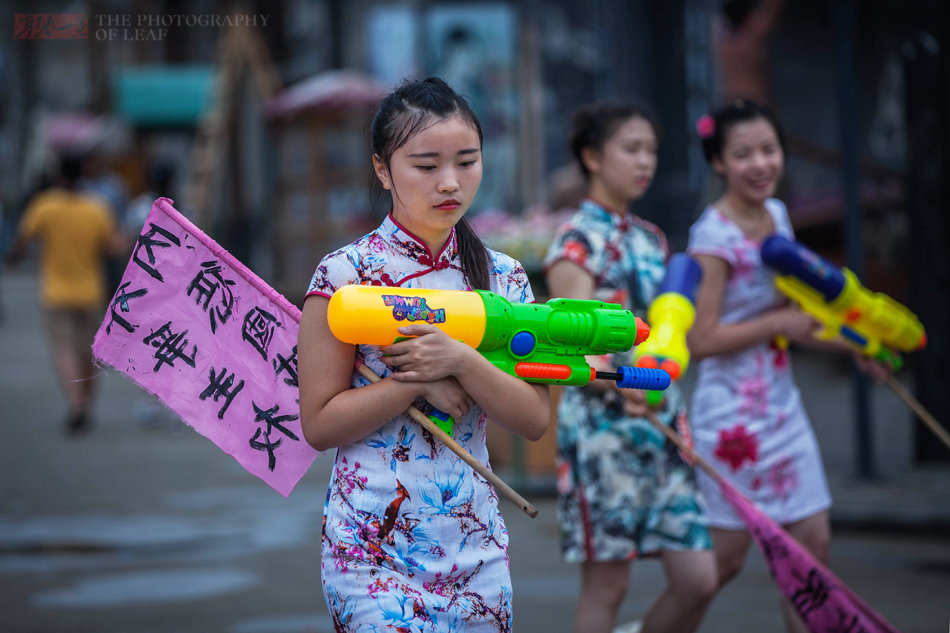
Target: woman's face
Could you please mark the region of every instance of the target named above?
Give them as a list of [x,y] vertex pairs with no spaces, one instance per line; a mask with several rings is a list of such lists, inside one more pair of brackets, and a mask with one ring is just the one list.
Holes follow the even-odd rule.
[[625,209],[627,204],[643,196],[651,183],[656,171],[657,163],[658,140],[651,124],[643,117],[635,116],[622,123],[606,141],[600,151],[590,152],[587,164],[591,178],[591,194],[616,209],[620,210]]
[[481,147],[476,129],[469,121],[457,115],[435,122],[417,133],[392,154],[388,168],[374,157],[374,168],[384,188],[393,192],[393,217],[405,228],[425,241],[433,249],[441,248],[454,226],[469,208],[477,192],[482,176]]
[[774,194],[784,170],[784,154],[775,129],[767,119],[759,118],[753,120],[735,124],[727,131],[722,153],[713,159],[712,164],[715,171],[725,179],[728,191],[750,204],[761,204]]

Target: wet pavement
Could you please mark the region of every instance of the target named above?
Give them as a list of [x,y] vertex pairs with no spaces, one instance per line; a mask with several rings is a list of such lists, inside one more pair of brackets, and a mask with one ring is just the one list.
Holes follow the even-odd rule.
[[[327,633],[333,630],[320,591],[319,533],[330,458],[322,455],[288,499],[283,498],[202,437],[167,414],[154,417],[150,399],[122,375],[105,369],[96,379],[99,390],[92,432],[77,438],[63,433],[65,405],[52,373],[38,318],[35,275],[28,270],[4,273],[0,288],[3,315],[0,324],[0,397],[5,448],[0,465],[0,632],[127,632]],[[810,356],[795,357],[796,371],[823,450],[835,504],[832,568],[841,579],[903,633],[945,631],[950,623],[950,464],[914,465],[910,417],[897,397],[882,386],[873,389],[876,481],[855,478],[848,370],[843,365]],[[568,631],[578,586],[577,568],[559,561],[554,504],[545,478],[517,482],[510,473],[503,473],[541,512],[532,520],[506,501],[501,502],[510,533],[516,632]],[[752,550],[744,573],[716,599],[701,632],[782,631],[776,592],[758,552]],[[642,615],[662,584],[662,567],[655,561],[636,562],[622,616],[627,621]]]

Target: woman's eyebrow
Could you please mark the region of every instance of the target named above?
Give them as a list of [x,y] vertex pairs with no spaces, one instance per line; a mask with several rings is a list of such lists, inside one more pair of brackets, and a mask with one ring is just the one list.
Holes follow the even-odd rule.
[[[441,155],[439,152],[422,152],[418,153],[409,154],[409,158],[435,158]],[[474,154],[480,151],[478,148],[469,148],[460,150],[457,154],[460,155]]]

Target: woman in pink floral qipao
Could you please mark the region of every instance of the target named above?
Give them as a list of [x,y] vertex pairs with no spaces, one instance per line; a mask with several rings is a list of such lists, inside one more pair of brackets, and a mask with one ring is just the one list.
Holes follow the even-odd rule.
[[[818,324],[807,314],[789,307],[759,257],[761,242],[772,233],[794,238],[785,205],[772,197],[784,170],[785,143],[776,119],[767,109],[750,102],[738,101],[711,115],[704,115],[697,124],[706,159],[725,184],[724,195],[707,207],[690,229],[688,250],[703,268],[703,278],[697,296],[696,321],[689,335],[690,352],[699,363],[691,406],[696,451],[820,560],[827,563],[830,543],[829,510],[831,500],[817,443],[794,380],[786,346],[775,344],[781,337],[790,342],[847,351],[843,345],[817,344],[811,334]],[[706,503],[720,578],[720,587],[740,573],[751,539],[745,526],[709,476],[699,471],[699,485]],[[782,603],[789,630],[804,630],[789,605]],[[882,370],[862,362],[863,368],[874,375]]]
[[[301,419],[307,441],[319,450],[337,448],[324,514],[322,546],[322,582],[329,610],[337,632],[417,631],[509,632],[512,627],[512,593],[507,553],[508,537],[492,486],[404,413],[409,405],[438,408],[454,417],[453,437],[485,465],[489,462],[485,443],[487,418],[526,439],[537,440],[548,427],[548,389],[522,381],[497,369],[472,348],[454,340],[432,325],[416,323],[399,329],[410,339],[384,347],[346,345],[331,336],[326,317],[328,298],[344,284],[362,284],[455,290],[488,289],[518,303],[534,300],[524,270],[516,260],[485,248],[462,218],[481,182],[481,129],[468,104],[440,79],[406,82],[382,100],[372,126],[373,165],[379,181],[392,195],[393,211],[376,231],[323,258],[312,278],[302,316],[298,345]],[[371,385],[354,370],[354,362],[362,362],[384,378]]]

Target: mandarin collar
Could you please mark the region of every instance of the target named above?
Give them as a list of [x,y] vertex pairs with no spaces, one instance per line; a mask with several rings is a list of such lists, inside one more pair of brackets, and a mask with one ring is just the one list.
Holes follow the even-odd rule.
[[384,237],[394,245],[401,252],[411,259],[415,260],[421,265],[437,270],[448,268],[458,256],[458,246],[455,227],[452,227],[449,238],[444,246],[434,257],[425,242],[396,221],[390,212],[385,219],[381,227]]
[[582,208],[604,219],[621,231],[626,231],[631,225],[631,213],[624,213],[603,204],[590,197],[585,197],[582,201]]

